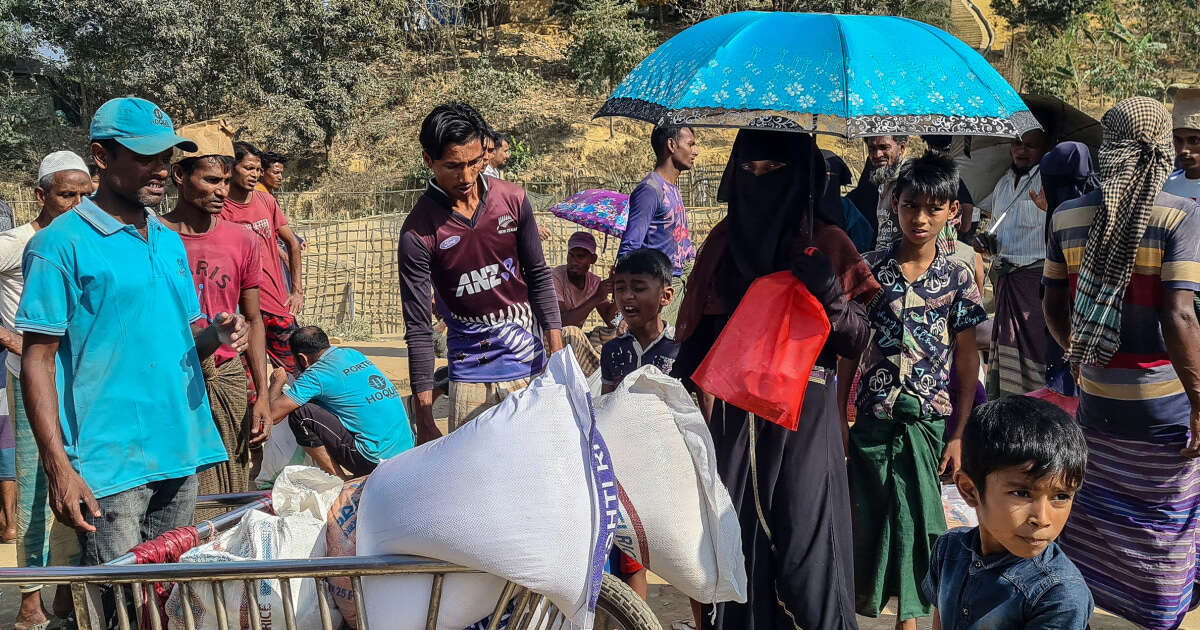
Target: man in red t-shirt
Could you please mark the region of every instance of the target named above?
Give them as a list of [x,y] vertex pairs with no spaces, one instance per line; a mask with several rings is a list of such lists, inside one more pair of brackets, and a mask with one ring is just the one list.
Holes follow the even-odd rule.
[[[235,156],[228,196],[225,200],[221,218],[236,223],[243,224],[254,233],[259,243],[261,263],[260,302],[266,337],[266,351],[274,364],[285,368],[289,374],[296,375],[296,368],[288,341],[292,332],[297,329],[296,316],[303,308],[303,279],[301,273],[301,249],[299,240],[291,229],[276,200],[269,194],[254,190],[262,171],[260,152],[249,143],[237,142],[233,144]],[[285,284],[282,267],[276,253],[276,238],[284,240],[289,255],[288,266],[292,281],[290,294]]]
[[[179,128],[178,134],[196,143],[198,150],[189,154],[176,149],[170,175],[180,195],[174,210],[161,218],[165,225],[179,234],[185,248],[203,314],[210,319],[219,313],[242,312],[250,331],[250,342],[246,351],[249,370],[257,391],[266,391],[267,380],[264,326],[260,311],[261,258],[259,242],[243,226],[221,219],[233,166],[233,145],[223,129],[211,123],[199,123]],[[199,495],[249,491],[250,446],[266,439],[270,431],[269,401],[262,395],[255,401],[251,414],[247,414],[247,385],[246,368],[233,347],[221,346],[202,366],[213,418],[229,456],[228,461],[209,468],[199,474]]]

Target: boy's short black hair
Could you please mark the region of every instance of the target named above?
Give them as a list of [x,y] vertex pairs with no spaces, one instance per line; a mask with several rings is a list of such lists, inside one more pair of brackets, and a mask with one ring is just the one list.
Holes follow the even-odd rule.
[[476,140],[481,140],[486,136],[490,137],[491,131],[481,115],[471,106],[464,102],[452,102],[435,107],[423,120],[419,134],[419,140],[423,150],[434,160],[441,159],[447,146],[467,144]]
[[262,152],[252,144],[243,141],[233,142],[234,152],[234,163],[237,164],[242,162],[247,155],[251,155],[262,158]]
[[663,158],[668,140],[676,139],[681,131],[686,128],[694,135],[694,129],[689,125],[658,125],[652,131],[650,141],[657,161]]
[[900,167],[893,194],[897,199],[907,190],[911,190],[914,196],[928,198],[937,204],[957,200],[958,196],[960,175],[957,163],[950,157],[935,151],[928,151],[921,157],[905,161]]
[[290,349],[293,355],[303,354],[311,357],[330,347],[330,342],[326,333],[320,328],[316,326],[305,326],[296,330],[290,335],[289,342]]
[[615,266],[614,274],[648,275],[661,282],[665,285],[670,285],[673,273],[673,267],[669,258],[657,249],[644,247],[630,252],[618,260]]
[[1087,460],[1087,444],[1078,423],[1063,410],[1046,401],[1026,396],[1011,396],[979,406],[974,410],[965,428],[962,443],[962,469],[983,495],[987,475],[1000,469],[1032,463],[1028,475],[1035,479],[1050,475],[1060,479],[1069,487],[1076,488],[1082,484]]

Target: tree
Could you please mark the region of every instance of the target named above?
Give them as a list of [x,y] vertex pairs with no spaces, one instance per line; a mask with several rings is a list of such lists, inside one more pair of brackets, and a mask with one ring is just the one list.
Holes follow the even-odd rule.
[[1047,30],[1051,32],[1058,32],[1070,26],[1075,20],[1099,6],[1099,0],[992,0],[992,8],[997,14],[1005,19],[1014,27],[1023,27]]
[[74,87],[82,120],[86,121],[100,104],[111,97],[132,94],[152,99],[180,124],[250,107],[280,105],[279,119],[298,126],[280,135],[329,149],[337,133],[352,119],[356,100],[368,75],[368,64],[406,37],[396,16],[409,15],[411,0],[293,0],[265,3],[200,0],[178,0],[169,4],[150,0],[15,0],[14,14],[22,27],[41,43],[61,50],[66,61],[54,73],[61,84]]
[[569,30],[572,40],[566,51],[568,65],[577,78],[580,92],[597,94],[609,92],[626,74],[650,52],[654,43],[654,34],[637,21],[628,17],[634,5],[620,0],[583,0],[573,16],[573,22]]

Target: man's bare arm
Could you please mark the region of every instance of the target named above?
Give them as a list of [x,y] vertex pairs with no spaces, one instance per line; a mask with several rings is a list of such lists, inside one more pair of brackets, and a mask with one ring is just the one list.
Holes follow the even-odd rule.
[[25,333],[23,340],[25,352],[22,356],[21,383],[25,409],[49,484],[48,497],[51,509],[59,521],[79,531],[94,532],[96,528],[87,522],[86,513],[97,519],[101,516],[97,501],[83,479],[73,468],[64,448],[59,415],[59,397],[55,377],[55,358],[60,342],[60,337],[36,333]]
[[278,228],[278,235],[284,242],[288,250],[288,266],[292,281],[292,291],[287,300],[287,305],[294,315],[298,315],[303,309],[302,247],[299,239],[289,225],[283,225]]
[[[251,376],[256,392],[267,392],[269,388],[266,368],[267,358],[265,347],[265,328],[260,309],[260,290],[255,288],[241,290],[239,309],[245,318],[248,331],[248,345],[245,352]],[[265,396],[259,396],[252,411],[254,423],[252,430],[251,445],[255,445],[266,441],[269,437],[273,421],[269,413],[269,399]]]
[[1070,341],[1070,326],[1071,304],[1067,286],[1046,285],[1043,301],[1043,311],[1047,327],[1052,337],[1059,346],[1064,349],[1069,349]]
[[23,343],[21,334],[10,330],[6,328],[0,327],[0,345],[13,354],[20,355],[23,353]]
[[1200,324],[1197,320],[1194,302],[1195,294],[1192,290],[1168,289],[1164,291],[1164,306],[1160,319],[1165,343],[1168,355],[1189,399],[1191,409],[1189,418],[1191,431],[1187,446],[1180,452],[1186,457],[1193,458],[1200,457]]

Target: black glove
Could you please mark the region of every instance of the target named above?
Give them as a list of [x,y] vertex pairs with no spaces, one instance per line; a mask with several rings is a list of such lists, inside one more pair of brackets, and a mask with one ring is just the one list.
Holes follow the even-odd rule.
[[829,260],[821,251],[814,247],[807,247],[797,256],[793,259],[791,271],[827,309],[838,302],[843,295],[842,287]]

